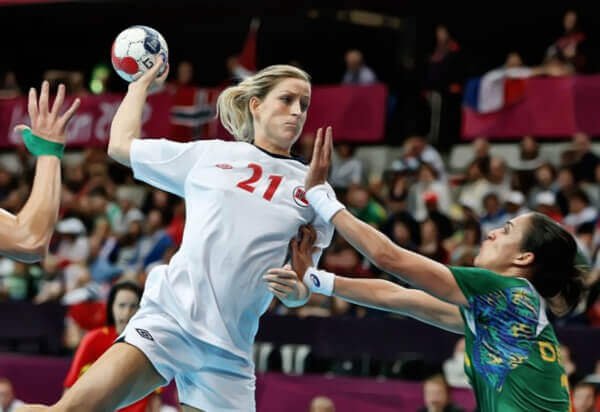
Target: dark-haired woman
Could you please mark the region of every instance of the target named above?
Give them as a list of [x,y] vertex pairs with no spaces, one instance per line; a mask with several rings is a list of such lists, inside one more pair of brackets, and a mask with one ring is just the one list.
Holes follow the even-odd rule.
[[[444,329],[466,335],[465,368],[474,389],[479,409],[486,412],[535,411],[569,411],[568,380],[561,365],[557,338],[546,316],[546,304],[556,314],[564,314],[578,303],[583,290],[582,273],[576,265],[577,246],[573,237],[561,226],[539,213],[524,214],[509,221],[502,227],[489,232],[474,261],[475,267],[449,267],[420,255],[397,246],[377,230],[353,217],[339,202],[326,196],[321,184],[327,175],[331,148],[331,130],[327,131],[324,143],[321,132],[317,134],[315,149],[306,184],[309,203],[322,218],[333,223],[341,235],[379,267],[411,284],[416,289],[407,289],[381,279],[350,279],[315,269],[310,263],[311,239],[306,235],[300,244],[292,242],[294,268],[313,292],[336,296],[354,303],[407,315]],[[264,278],[271,286],[283,291],[288,288],[284,281],[286,269],[274,269]]]
[[[119,282],[112,287],[107,298],[106,326],[92,330],[85,335],[78,347],[69,370],[64,382],[65,390],[68,390],[84,372],[114,343],[138,308],[142,294],[142,290],[137,284],[130,282]],[[129,406],[118,411],[122,412],[144,412],[148,411],[148,405],[156,393],[152,394]]]

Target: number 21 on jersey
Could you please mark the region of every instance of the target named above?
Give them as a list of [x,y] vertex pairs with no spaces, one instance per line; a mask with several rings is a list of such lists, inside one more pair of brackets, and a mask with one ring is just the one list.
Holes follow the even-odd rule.
[[[248,179],[241,181],[236,184],[237,187],[253,194],[257,185],[261,179],[263,174],[262,168],[259,164],[253,163],[249,163],[247,167],[252,170],[252,175]],[[268,201],[271,201],[274,195],[277,190],[283,179],[283,176],[279,175],[269,175],[267,178],[270,182],[266,190],[263,194],[262,197]]]

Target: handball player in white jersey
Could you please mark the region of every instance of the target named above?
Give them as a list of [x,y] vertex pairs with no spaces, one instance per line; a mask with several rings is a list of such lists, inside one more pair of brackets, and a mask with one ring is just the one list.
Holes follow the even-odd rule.
[[286,264],[289,243],[303,225],[311,224],[317,231],[316,245],[321,249],[329,245],[333,232],[332,226],[319,218],[306,202],[303,187],[308,167],[289,153],[302,131],[311,97],[309,76],[298,68],[286,65],[270,66],[223,92],[218,99],[219,116],[224,126],[239,141],[206,140],[188,143],[178,143],[163,139],[140,139],[142,111],[151,84],[165,81],[166,73],[156,80],[158,65],[131,84],[113,120],[108,151],[113,159],[132,168],[136,179],[185,198],[186,223],[181,247],[168,264],[153,269],[148,276],[140,308],[116,343],[87,371],[50,411],[111,411],[133,402],[174,378],[184,411],[255,411],[255,378],[251,352],[260,317],[266,311],[275,294],[288,307],[300,306],[308,300],[309,291],[301,281],[285,281],[278,285],[268,285],[262,279],[268,270]]

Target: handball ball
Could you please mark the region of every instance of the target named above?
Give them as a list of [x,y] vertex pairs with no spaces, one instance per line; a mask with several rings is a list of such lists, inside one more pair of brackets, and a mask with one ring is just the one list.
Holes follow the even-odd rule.
[[131,82],[138,79],[144,72],[153,67],[155,56],[162,55],[165,62],[159,71],[159,76],[164,72],[167,66],[168,56],[168,48],[165,40],[161,34],[156,30],[148,26],[136,25],[128,28],[122,31],[116,38],[112,46],[111,55],[112,64],[119,76],[128,82]]

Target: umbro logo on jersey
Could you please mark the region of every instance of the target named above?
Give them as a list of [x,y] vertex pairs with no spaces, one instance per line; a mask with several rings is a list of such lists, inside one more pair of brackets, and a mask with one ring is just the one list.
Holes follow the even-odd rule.
[[314,274],[311,273],[310,276],[310,278],[315,287],[320,287],[320,281],[318,277]]
[[137,333],[143,338],[151,341],[155,341],[154,340],[151,334],[146,330],[138,328],[136,328]]
[[294,201],[300,206],[304,207],[308,207],[309,205],[308,201],[306,200],[305,193],[306,195],[304,188],[301,186],[299,186],[294,189],[293,194]]
[[215,166],[222,169],[233,169],[233,166],[229,164],[221,163],[220,164],[216,164]]

